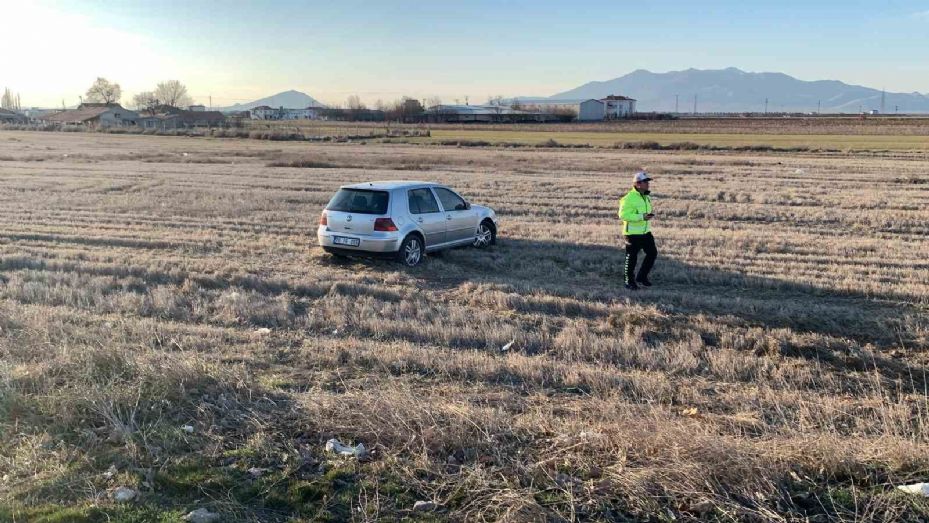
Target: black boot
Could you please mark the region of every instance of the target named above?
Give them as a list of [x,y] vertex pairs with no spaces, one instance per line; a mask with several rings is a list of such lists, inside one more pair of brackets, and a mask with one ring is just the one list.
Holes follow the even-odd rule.
[[648,276],[644,277],[639,276],[641,277],[637,277],[636,282],[640,285],[644,286],[645,287],[650,287],[653,285],[647,277]]
[[639,290],[639,289],[638,285],[634,282],[630,282],[625,284],[625,288],[629,290],[634,291]]

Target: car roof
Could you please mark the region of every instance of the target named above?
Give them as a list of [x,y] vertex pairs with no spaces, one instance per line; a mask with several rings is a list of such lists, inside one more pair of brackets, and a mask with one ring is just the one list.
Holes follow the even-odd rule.
[[392,181],[374,181],[342,186],[343,189],[358,189],[381,190],[390,190],[407,188],[412,187],[435,186],[439,186],[439,184],[434,182],[413,181],[399,180],[394,180]]

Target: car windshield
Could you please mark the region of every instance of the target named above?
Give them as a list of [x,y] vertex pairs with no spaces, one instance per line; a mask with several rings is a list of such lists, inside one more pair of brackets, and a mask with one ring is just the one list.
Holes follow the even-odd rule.
[[326,210],[338,212],[343,212],[361,214],[370,214],[381,215],[386,214],[388,209],[389,195],[387,191],[378,191],[359,189],[340,189],[332,198],[326,208]]

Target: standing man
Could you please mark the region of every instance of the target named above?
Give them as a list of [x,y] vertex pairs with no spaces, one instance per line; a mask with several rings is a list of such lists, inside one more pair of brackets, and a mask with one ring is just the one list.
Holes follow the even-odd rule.
[[[645,171],[635,173],[633,187],[620,201],[618,213],[623,222],[623,236],[626,249],[624,271],[625,277],[624,281],[626,289],[633,290],[638,290],[640,285],[647,287],[651,286],[648,276],[657,256],[657,251],[650,227],[650,221],[655,217],[649,195],[649,184],[651,180]],[[644,250],[645,258],[636,276],[635,270],[639,250]]]

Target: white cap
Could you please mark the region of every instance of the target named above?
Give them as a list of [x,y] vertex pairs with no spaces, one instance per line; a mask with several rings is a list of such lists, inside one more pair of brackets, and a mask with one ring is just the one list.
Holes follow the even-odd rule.
[[646,181],[650,181],[651,179],[645,171],[641,171],[637,173],[636,173],[634,177],[634,183],[644,182]]

